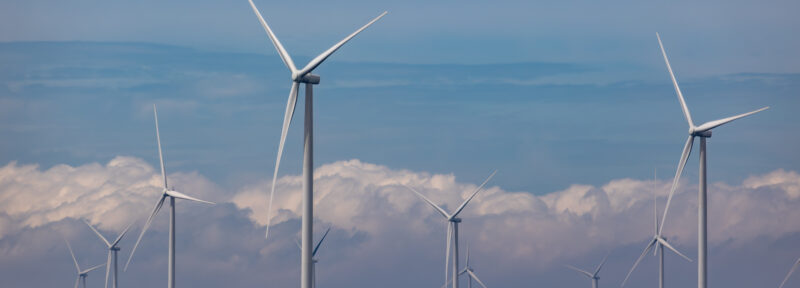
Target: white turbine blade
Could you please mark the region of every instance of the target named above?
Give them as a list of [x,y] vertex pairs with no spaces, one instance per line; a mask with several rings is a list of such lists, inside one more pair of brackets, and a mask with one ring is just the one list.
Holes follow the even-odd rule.
[[796,269],[800,263],[800,259],[798,259],[789,271],[788,273],[780,285],[779,288],[782,288],[788,280],[792,274]]
[[469,257],[470,259],[469,254],[470,256],[469,250],[470,252],[469,247],[469,245],[467,245],[466,254],[466,261],[465,266],[468,267],[469,267]]
[[81,270],[79,266],[70,244],[69,243],[66,239],[65,237],[64,240],[67,245],[73,261],[75,265],[76,269],[79,274],[81,273]]
[[676,92],[680,102],[682,110],[687,121],[690,127],[694,127],[694,125],[687,105],[678,85],[667,56],[660,38],[660,34],[656,33],[661,51],[665,61],[667,67]]
[[663,229],[670,203],[676,189],[683,170],[690,155],[692,149],[694,136],[689,135],[681,156],[669,195],[668,196],[665,208],[663,215],[661,219],[661,225],[658,231],[658,235],[661,235]]
[[168,195],[172,197],[187,200],[215,205],[216,203],[199,199],[194,197],[189,196],[185,194],[175,191],[170,190],[165,192]]
[[448,219],[450,218],[450,215],[442,208],[435,204],[421,193],[409,186],[405,185],[402,186],[404,186],[413,192],[421,198],[427,203],[431,206],[444,217]]
[[476,274],[469,270],[467,270],[467,273],[473,277],[482,287],[487,288],[488,288],[477,276]]
[[111,245],[112,246],[116,246],[121,240],[135,222],[131,222],[120,234]]
[[571,265],[565,265],[565,267],[569,268],[576,271],[586,275],[587,277],[592,278],[593,276],[592,274],[584,270],[578,268]]
[[452,224],[453,223],[447,222],[447,238],[446,249],[446,253],[445,260],[446,258],[445,267],[445,283],[448,283],[447,278],[448,280],[449,270],[448,272],[451,242],[452,230]]
[[165,170],[165,166],[162,151],[160,140],[160,136],[156,106],[155,104],[153,105],[154,111],[155,125],[156,127],[157,139],[159,155],[161,171],[162,176],[164,184],[164,189],[168,189],[167,179]]
[[697,127],[694,131],[700,132],[704,132],[738,119],[769,109],[769,107],[763,107],[763,108],[753,111],[734,116],[722,119],[707,122]]
[[267,221],[265,238],[268,238],[271,221],[271,211],[277,177],[283,150],[289,126],[290,126],[296,105],[299,83],[293,81],[285,112],[285,114],[277,156],[269,199],[267,215]]
[[94,266],[82,272],[82,274],[85,273],[87,273],[97,269],[106,265],[107,264],[100,264],[95,266]]
[[108,286],[108,282],[110,273],[111,262],[112,258],[112,251],[109,251],[108,253],[106,267],[105,282],[105,288],[109,287]]
[[131,252],[124,268],[124,271],[126,271],[137,248],[144,234],[147,230],[151,223],[153,218],[159,211],[163,205],[165,199],[166,199],[167,195],[162,195],[158,202],[156,204],[152,212],[149,216],[143,227],[137,240]]
[[449,280],[440,288],[444,288],[448,286],[452,281],[453,280]]
[[606,263],[607,259],[610,254],[610,253],[606,255],[596,269],[593,275],[593,277],[596,277],[605,263]]
[[298,248],[302,250],[302,246],[298,239],[295,239],[295,242]]
[[483,188],[488,182],[497,172],[497,170],[494,170],[480,186],[472,193],[470,197],[463,202],[453,214],[451,217],[456,217],[477,194],[479,192],[483,189]]
[[458,274],[459,275],[463,275],[461,274],[467,273],[468,269],[469,268],[465,268],[461,270]]
[[109,243],[105,237],[90,224],[87,220],[83,220],[96,235],[110,248],[112,247],[111,243]]
[[672,246],[669,243],[659,236],[657,239],[658,242],[662,245],[680,256],[690,262],[694,262],[691,259],[682,253],[680,252]]
[[252,0],[249,0],[251,6],[253,10],[257,16],[260,22],[267,33],[271,41],[275,47],[284,63],[293,73],[297,70],[291,58],[271,29],[260,13],[255,5]]
[[377,21],[389,12],[384,11],[384,12],[359,29],[354,32],[324,52],[319,55],[308,63],[297,75],[304,75],[311,72],[325,60],[333,53],[350,40],[358,34]]
[[323,235],[315,247],[312,252],[312,257],[314,257],[317,253],[317,252],[320,247],[320,246],[328,234],[331,228],[329,227]]
[[78,275],[75,282],[74,288],[78,288],[80,279],[81,277],[82,276]]
[[654,244],[658,242],[654,239],[649,242],[649,243],[643,251],[632,267],[629,271],[627,275],[621,285],[621,287],[624,287],[629,278],[632,274],[632,273],[638,265],[643,259],[650,249],[652,249]]

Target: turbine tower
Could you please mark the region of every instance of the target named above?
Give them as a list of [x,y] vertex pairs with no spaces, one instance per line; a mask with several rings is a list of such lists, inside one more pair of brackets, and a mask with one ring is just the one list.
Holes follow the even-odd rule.
[[570,265],[565,265],[566,267],[581,273],[583,274],[592,280],[592,287],[594,288],[598,288],[598,280],[601,278],[598,276],[601,269],[606,262],[608,255],[606,255],[601,262],[597,267],[594,272],[595,273],[590,273],[584,270],[575,267]]
[[453,259],[452,280],[453,288],[458,288],[458,277],[459,273],[458,266],[458,224],[462,221],[458,216],[466,206],[497,172],[495,169],[487,178],[452,214],[447,213],[444,209],[434,203],[418,191],[408,186],[405,186],[411,190],[443,216],[448,221],[447,240],[445,271],[445,286],[448,282],[449,284],[448,277],[449,256],[451,244],[453,248]]
[[133,223],[129,224],[118,236],[113,242],[109,242],[102,234],[91,225],[88,221],[83,220],[106,245],[108,250],[108,255],[106,264],[107,270],[106,268],[105,287],[107,288],[110,271],[112,264],[112,257],[113,259],[113,265],[114,269],[113,276],[113,288],[118,288],[118,273],[117,254],[120,249],[118,245],[123,237],[127,232]]
[[165,170],[165,165],[161,147],[156,106],[154,104],[154,114],[161,171],[163,182],[162,194],[148,218],[132,250],[124,270],[126,270],[144,234],[149,227],[154,217],[162,207],[166,199],[169,198],[170,211],[168,255],[168,288],[175,288],[175,198],[210,204],[215,203],[198,199],[168,188],[167,178]]
[[86,288],[86,280],[88,273],[107,264],[100,264],[84,270],[81,269],[78,263],[72,250],[71,246],[65,238],[64,240],[67,245],[76,268],[78,276],[75,281],[74,288],[78,288],[80,282],[83,284],[83,288]]
[[786,283],[794,271],[800,264],[800,258],[798,258],[795,262],[791,269],[790,269],[788,273],[780,285],[779,288],[782,288]]
[[658,230],[658,226],[659,222],[657,214],[657,205],[655,189],[655,176],[654,178],[654,231],[654,235],[642,253],[629,271],[621,286],[624,287],[630,276],[637,266],[643,259],[646,254],[655,246],[654,253],[659,253],[659,288],[664,288],[664,283],[665,279],[664,274],[664,247],[666,247],[683,258],[692,263],[692,260],[680,252],[669,244],[666,239],[662,236]]
[[297,69],[292,59],[259,12],[253,1],[248,0],[252,8],[284,63],[290,70],[292,83],[285,112],[272,183],[268,208],[267,225],[265,237],[268,237],[270,225],[272,200],[274,195],[278,171],[286,137],[295,108],[300,84],[305,83],[305,108],[304,131],[303,188],[303,202],[301,242],[302,247],[301,258],[301,288],[310,288],[313,280],[311,274],[312,262],[313,204],[313,85],[320,83],[320,76],[310,73],[343,45],[365,29],[384,16],[387,12],[381,14],[313,59],[303,69]]
[[663,46],[660,36],[656,33],[661,51],[663,56],[677,95],[685,118],[689,127],[688,131],[689,135],[682,153],[667,201],[661,225],[659,229],[659,235],[663,229],[670,202],[676,189],[681,175],[692,149],[694,138],[699,136],[700,140],[700,149],[698,207],[698,288],[707,288],[707,204],[706,200],[707,188],[706,180],[707,176],[706,155],[706,139],[712,137],[712,129],[735,120],[741,118],[760,112],[769,108],[768,106],[757,110],[730,117],[712,121],[696,126],[692,120],[690,112],[676,80]]

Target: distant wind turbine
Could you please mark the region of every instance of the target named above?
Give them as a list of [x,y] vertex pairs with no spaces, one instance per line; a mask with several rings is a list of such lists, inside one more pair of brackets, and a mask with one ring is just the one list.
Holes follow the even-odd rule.
[[610,255],[606,255],[601,262],[597,267],[593,273],[588,272],[570,265],[565,265],[566,267],[581,273],[583,274],[592,280],[592,287],[594,288],[598,288],[598,280],[601,278],[598,276],[601,269],[606,262],[607,258]]
[[689,135],[682,153],[667,201],[658,235],[663,230],[664,224],[671,200],[676,189],[681,175],[692,149],[694,138],[699,137],[701,141],[700,146],[698,209],[698,288],[707,288],[707,204],[706,200],[707,188],[706,143],[706,139],[712,137],[712,129],[738,119],[760,112],[769,108],[768,106],[757,110],[730,117],[712,121],[696,126],[692,120],[691,114],[679,87],[662,44],[660,36],[656,33],[661,51],[672,81],[685,118],[689,127]]
[[664,288],[664,283],[665,279],[664,274],[664,247],[666,247],[691,263],[693,261],[673,247],[667,242],[666,238],[661,235],[658,229],[659,220],[658,220],[656,195],[655,190],[655,176],[654,179],[654,233],[655,233],[653,237],[645,248],[628,273],[621,285],[623,288],[637,266],[643,259],[650,249],[656,246],[654,253],[660,252],[659,255],[659,288]]
[[82,282],[84,288],[86,288],[86,278],[88,277],[88,273],[101,267],[107,264],[100,264],[84,270],[81,269],[76,259],[70,244],[65,238],[64,240],[67,245],[73,261],[75,265],[77,272],[78,276],[75,281],[74,288],[78,288],[80,282]]
[[107,288],[110,271],[112,259],[113,257],[113,265],[114,269],[113,276],[113,288],[118,288],[118,275],[117,254],[120,249],[118,245],[120,241],[127,232],[133,223],[129,224],[118,236],[113,242],[109,242],[102,234],[91,225],[88,221],[84,220],[84,221],[106,245],[108,250],[108,255],[106,264],[107,270],[106,268],[105,287]]
[[780,285],[779,288],[782,288],[788,280],[792,274],[796,269],[800,263],[800,258],[798,258],[795,262],[791,269],[790,269],[788,273]]
[[148,218],[132,250],[124,270],[126,270],[144,234],[149,227],[154,217],[159,211],[168,197],[170,204],[170,220],[168,254],[168,288],[175,288],[175,198],[210,204],[215,203],[198,199],[168,188],[164,159],[161,147],[156,106],[153,105],[159,156],[161,171],[163,182],[162,194]]
[[434,203],[418,191],[408,186],[405,186],[411,190],[443,216],[448,221],[447,240],[445,271],[445,284],[449,283],[448,278],[449,256],[451,244],[453,248],[453,261],[452,278],[453,288],[458,288],[458,277],[459,273],[458,262],[459,257],[458,250],[458,224],[461,220],[458,216],[466,206],[497,172],[495,169],[487,178],[452,214],[447,213],[444,209]]
[[302,247],[301,258],[301,288],[310,288],[312,280],[311,272],[312,266],[312,257],[313,207],[313,85],[320,83],[320,76],[310,73],[342,46],[358,34],[388,13],[384,12],[310,61],[304,68],[298,70],[290,56],[264,19],[252,0],[248,1],[279,54],[283,62],[290,69],[292,83],[285,112],[272,183],[268,207],[265,237],[268,237],[271,220],[271,209],[280,162],[288,129],[292,120],[300,84],[305,83],[306,98],[305,103],[304,138],[303,183],[303,202],[301,242]]
[[[469,262],[470,258],[469,247],[467,247],[466,255],[465,268],[459,272],[459,276],[465,274],[467,274],[469,280],[468,281],[468,288],[472,288],[472,281],[473,279],[479,283],[482,287],[487,288],[488,288],[477,276],[474,271],[474,269],[470,266]],[[445,288],[451,282],[449,282],[442,286],[442,288]]]
[[[312,288],[316,288],[316,267],[315,267],[318,262],[319,258],[316,257],[318,251],[322,243],[328,234],[331,228],[329,227],[325,232],[321,238],[317,243],[314,248],[312,252],[312,270],[311,268],[312,276]],[[302,245],[298,242],[296,242],[297,246],[302,250]]]

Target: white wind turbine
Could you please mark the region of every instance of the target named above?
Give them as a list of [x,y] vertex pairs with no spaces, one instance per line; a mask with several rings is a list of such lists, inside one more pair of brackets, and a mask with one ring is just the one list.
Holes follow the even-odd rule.
[[769,108],[768,106],[757,110],[726,118],[707,122],[698,126],[693,123],[691,115],[677,82],[669,62],[659,35],[656,33],[661,51],[667,67],[685,118],[689,126],[689,135],[682,153],[667,201],[659,230],[659,234],[661,234],[669,207],[671,199],[676,189],[681,175],[692,149],[694,138],[699,136],[700,140],[700,148],[698,208],[698,288],[705,288],[707,285],[707,204],[706,199],[707,189],[706,178],[707,174],[706,157],[706,139],[712,137],[712,129],[735,120],[741,118],[760,112]]
[[570,265],[565,265],[566,267],[574,270],[583,274],[592,280],[592,286],[593,288],[597,288],[598,286],[598,280],[601,278],[598,276],[601,269],[606,262],[607,258],[610,254],[605,256],[599,265],[598,265],[593,273],[588,272]]
[[[466,260],[465,267],[460,273],[459,271],[459,275],[465,274],[466,273],[468,277],[468,288],[471,288],[472,282],[473,279],[479,283],[482,287],[487,288],[488,288],[477,276],[474,271],[474,269],[470,266],[469,261],[470,257],[469,248],[468,246],[466,253]],[[442,286],[442,288],[444,288],[451,282],[449,282]]]
[[[319,258],[316,257],[318,251],[322,243],[328,234],[331,228],[329,227],[315,246],[312,252],[312,266],[311,270],[312,278],[312,288],[316,288],[316,265],[318,262]],[[302,245],[298,242],[296,242],[297,246],[302,250]]]
[[294,112],[300,83],[305,83],[305,93],[304,146],[303,173],[303,202],[301,242],[302,247],[301,258],[301,288],[310,288],[312,280],[311,274],[312,264],[311,247],[312,243],[313,223],[313,85],[320,83],[320,76],[310,73],[343,45],[365,29],[384,16],[387,12],[381,14],[313,59],[303,69],[297,69],[292,59],[260,13],[252,0],[248,0],[251,6],[276,49],[284,63],[290,70],[292,83],[285,112],[272,183],[268,208],[267,225],[265,237],[268,237],[271,219],[271,208],[278,171],[286,137]]
[[779,288],[782,288],[788,280],[792,274],[796,269],[800,263],[800,258],[798,258],[795,262],[791,269],[790,269],[788,273],[780,285]]
[[108,255],[106,265],[105,287],[108,288],[108,281],[113,257],[113,265],[114,269],[113,276],[113,288],[118,288],[118,275],[117,254],[120,249],[118,245],[123,237],[127,232],[133,223],[129,224],[118,236],[113,242],[109,242],[102,234],[91,225],[88,221],[84,220],[84,221],[96,234],[106,245],[108,250]]
[[655,189],[655,176],[654,178],[654,235],[642,253],[629,271],[621,286],[624,287],[632,273],[648,252],[651,249],[655,246],[655,250],[654,253],[659,253],[659,288],[664,288],[664,283],[665,279],[664,274],[664,247],[666,247],[683,258],[692,263],[692,260],[670,245],[664,237],[660,233],[658,229],[659,223],[657,213],[657,205]]
[[163,183],[162,194],[148,218],[132,250],[124,270],[126,270],[144,234],[149,227],[154,217],[159,211],[168,197],[170,204],[170,223],[169,234],[168,257],[168,288],[175,288],[175,198],[210,204],[215,204],[211,202],[198,199],[168,188],[167,179],[165,168],[164,160],[161,147],[156,106],[154,104],[154,114],[156,129],[159,157]]
[[74,288],[78,288],[80,282],[84,283],[83,284],[83,288],[86,288],[86,280],[88,273],[101,267],[107,264],[100,264],[84,270],[81,269],[78,263],[72,250],[71,246],[65,238],[65,241],[67,245],[78,274],[78,276],[75,281]]
[[458,277],[459,273],[458,266],[458,225],[461,221],[461,219],[457,217],[466,206],[475,196],[488,182],[497,172],[495,169],[487,178],[452,214],[447,213],[444,209],[434,203],[422,194],[409,186],[405,186],[411,190],[443,216],[448,221],[447,240],[445,271],[445,286],[448,282],[449,284],[448,277],[449,256],[451,244],[453,248],[453,261],[452,278],[453,288],[458,288]]

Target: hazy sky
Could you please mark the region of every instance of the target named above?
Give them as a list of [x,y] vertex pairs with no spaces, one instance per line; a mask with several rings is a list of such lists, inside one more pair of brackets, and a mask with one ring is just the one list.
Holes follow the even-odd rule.
[[[386,9],[390,13],[341,49],[317,70],[323,82],[315,88],[317,232],[332,226],[318,269],[319,287],[434,287],[442,285],[445,227],[438,215],[401,186],[410,184],[452,209],[495,168],[500,172],[465,211],[462,244],[470,243],[476,272],[489,287],[583,287],[591,283],[562,264],[590,269],[611,251],[601,285],[618,285],[652,233],[653,184],[661,210],[687,131],[654,34],[660,33],[696,123],[770,106],[770,110],[716,129],[709,143],[711,286],[775,287],[800,253],[796,243],[800,238],[800,160],[799,145],[800,42],[796,35],[798,1],[717,1],[711,2],[565,1],[545,3],[525,1],[406,1],[393,3],[308,1],[302,3],[255,1],[299,66]],[[303,104],[301,96],[282,162],[273,239],[264,240],[265,208],[290,78],[246,1],[4,1],[0,2],[0,246],[0,276],[14,287],[72,286],[74,268],[59,233],[72,242],[83,266],[105,261],[102,244],[79,219],[87,219],[111,236],[136,220],[132,235],[123,240],[123,260],[160,190],[151,104],[157,104],[170,181],[183,191],[221,203],[213,207],[181,202],[178,206],[178,284],[199,287],[293,286],[299,282],[299,254],[293,242],[298,235]],[[691,156],[665,230],[680,250],[696,260],[696,212],[697,154]],[[159,216],[122,281],[123,286],[161,286],[166,280],[166,215]],[[667,262],[671,286],[694,286],[697,266],[669,254]],[[630,288],[655,285],[655,257],[649,257],[636,272]],[[89,286],[102,286],[102,272],[93,272]],[[748,273],[747,279],[724,277]]]

